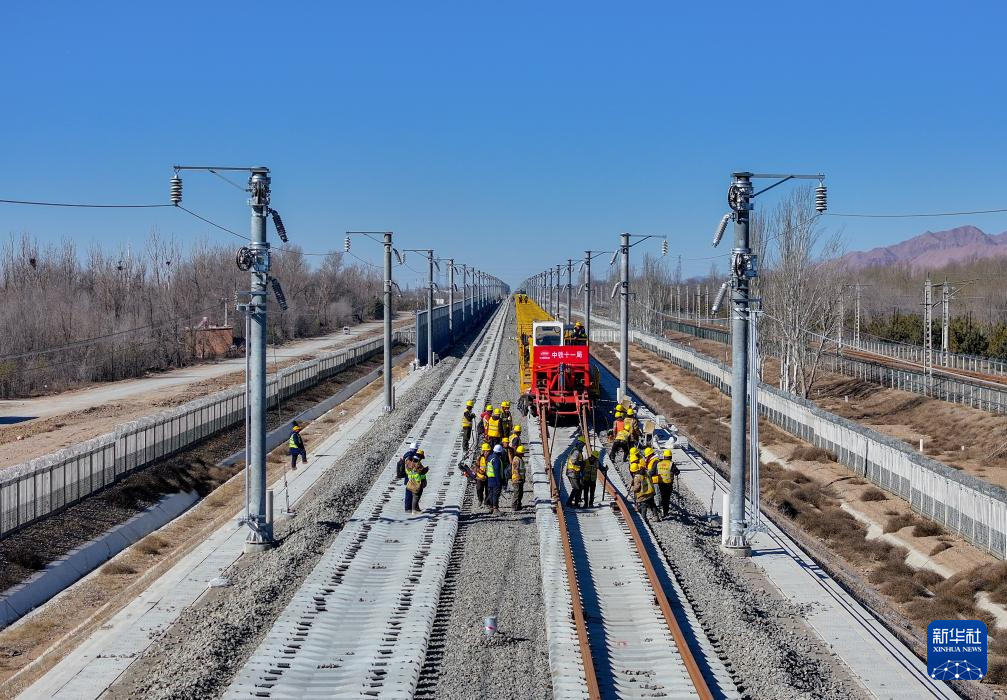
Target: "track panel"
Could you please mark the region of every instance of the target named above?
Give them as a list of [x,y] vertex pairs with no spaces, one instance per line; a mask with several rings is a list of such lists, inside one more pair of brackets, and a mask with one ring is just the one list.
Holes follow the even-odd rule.
[[398,454],[384,467],[383,474],[298,591],[224,695],[229,698],[411,697],[415,691],[458,523],[466,479],[454,467],[461,455],[457,419],[467,398],[485,401],[502,336],[505,314],[498,312],[480,341],[461,362],[417,423],[412,435],[427,451],[428,483],[423,499],[424,514],[405,514],[402,503],[404,486],[394,475]]

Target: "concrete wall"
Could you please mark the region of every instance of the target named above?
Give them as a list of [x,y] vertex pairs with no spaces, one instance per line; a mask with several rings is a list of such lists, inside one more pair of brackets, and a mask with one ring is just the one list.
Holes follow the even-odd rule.
[[[200,440],[244,422],[245,398],[243,387],[228,390],[119,426],[116,431],[7,469],[0,476],[0,539],[29,524],[69,506],[138,470],[187,448]],[[377,338],[288,367],[270,377],[267,383],[268,404],[273,407],[280,401],[322,381],[343,370],[382,353],[384,340]],[[396,331],[395,342],[403,340]]]
[[[454,338],[449,334],[448,305],[434,306],[433,311],[433,351],[439,358],[453,345],[454,340],[475,326],[483,323],[499,303],[493,299],[480,304],[469,303],[464,325],[462,321],[462,301],[456,301],[453,307]],[[426,324],[427,310],[416,311],[416,357],[418,366],[425,366],[427,361],[427,333]]]

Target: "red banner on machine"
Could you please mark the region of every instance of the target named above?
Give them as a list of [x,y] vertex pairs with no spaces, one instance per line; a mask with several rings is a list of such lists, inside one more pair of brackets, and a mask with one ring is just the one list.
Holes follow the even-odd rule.
[[534,363],[536,367],[566,364],[585,365],[589,364],[589,346],[535,346],[534,351]]

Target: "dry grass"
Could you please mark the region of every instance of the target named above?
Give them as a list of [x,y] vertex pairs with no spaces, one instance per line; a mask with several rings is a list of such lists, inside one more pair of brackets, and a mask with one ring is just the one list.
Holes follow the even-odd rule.
[[887,500],[886,494],[881,490],[875,487],[870,487],[863,492],[860,496],[860,500],[866,502],[882,501]]
[[816,447],[812,445],[799,445],[794,448],[791,454],[791,460],[827,463],[836,461],[835,455],[821,448]]
[[118,561],[113,561],[104,565],[101,569],[101,574],[110,576],[129,575],[137,573],[136,569],[129,565]]
[[157,555],[170,544],[164,539],[156,534],[150,534],[133,546],[139,552],[150,555]]
[[937,536],[945,534],[945,529],[935,522],[927,520],[915,525],[913,529],[913,536],[918,537],[926,537]]
[[951,548],[953,546],[949,543],[945,542],[939,542],[930,550],[930,557],[935,556],[946,550]]

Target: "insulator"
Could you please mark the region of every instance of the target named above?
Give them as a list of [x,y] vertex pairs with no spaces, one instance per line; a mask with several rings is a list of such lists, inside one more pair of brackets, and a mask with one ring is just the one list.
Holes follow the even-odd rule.
[[731,217],[731,214],[725,214],[719,223],[713,239],[713,247],[717,247],[721,241]]
[[284,243],[288,242],[288,237],[280,215],[275,209],[269,209],[278,236]]
[[662,256],[667,256],[669,251],[669,245],[667,240],[663,240],[662,243],[661,249],[662,253]]
[[179,175],[177,173],[170,179],[170,198],[173,205],[178,206],[182,200],[182,181]]
[[721,286],[716,296],[713,304],[711,308],[711,313],[714,315],[718,314],[725,297],[730,282],[725,281]]
[[286,311],[288,308],[288,303],[279,282],[276,278],[270,278],[271,285],[278,304],[281,310]]
[[827,210],[827,190],[824,183],[820,183],[815,190],[815,208],[817,213],[822,214]]
[[344,252],[349,253],[351,248],[350,237],[346,236],[344,240]]

